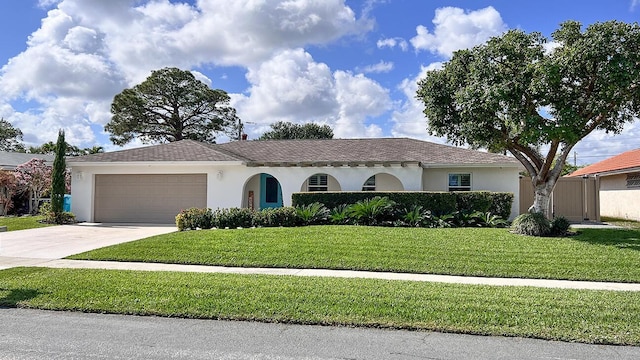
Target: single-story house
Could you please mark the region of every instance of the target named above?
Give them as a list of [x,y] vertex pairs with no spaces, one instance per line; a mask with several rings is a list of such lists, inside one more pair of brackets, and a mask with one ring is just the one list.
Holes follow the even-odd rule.
[[0,170],[15,171],[16,167],[19,165],[26,163],[35,158],[44,160],[48,165],[52,165],[56,154],[36,154],[26,153],[8,152],[0,151]]
[[598,188],[600,212],[600,216],[612,217],[640,221],[640,147],[639,149],[631,150],[585,167],[578,170],[569,175],[569,177],[595,177]]
[[478,190],[510,192],[516,195],[511,214],[515,218],[519,207],[518,196],[520,163],[514,158],[498,154],[465,149],[407,138],[379,138],[369,139],[236,141],[222,144],[208,144],[187,140],[139,148],[68,158],[66,163],[72,170],[72,210],[79,221],[98,222],[128,222],[171,223],[181,209],[196,207],[222,208],[239,207],[258,209],[291,205],[291,195],[296,192],[317,191],[451,191]]

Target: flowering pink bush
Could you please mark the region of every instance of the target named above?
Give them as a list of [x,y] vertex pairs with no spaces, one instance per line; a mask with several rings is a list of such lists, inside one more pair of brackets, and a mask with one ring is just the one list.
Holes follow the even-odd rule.
[[15,178],[14,174],[8,171],[0,170],[0,215],[6,215],[13,206],[13,196],[18,190],[16,178]]
[[39,202],[44,193],[51,187],[51,179],[52,167],[47,165],[44,160],[35,158],[25,163],[17,166],[14,174],[16,179],[19,191],[29,193],[29,212],[33,213],[37,212]]

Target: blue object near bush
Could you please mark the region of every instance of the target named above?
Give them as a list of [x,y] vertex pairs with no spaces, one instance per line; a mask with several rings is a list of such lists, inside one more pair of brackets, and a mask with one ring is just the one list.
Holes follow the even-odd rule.
[[67,194],[64,195],[63,204],[63,211],[66,212],[70,212],[71,210],[71,195]]

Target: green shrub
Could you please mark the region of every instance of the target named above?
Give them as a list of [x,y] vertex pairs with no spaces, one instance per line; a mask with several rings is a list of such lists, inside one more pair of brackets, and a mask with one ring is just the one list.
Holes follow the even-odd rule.
[[454,192],[453,194],[455,195],[457,207],[457,211],[465,212],[468,214],[475,212],[475,211],[484,212],[488,211],[489,207],[490,207],[492,202],[491,193],[484,191],[465,191],[463,192]]
[[46,216],[53,211],[52,208],[52,206],[50,202],[46,201],[41,203],[38,210],[38,213],[43,216]]
[[213,226],[220,229],[229,228],[249,228],[254,226],[254,217],[255,211],[248,208],[229,208],[227,209],[216,209],[213,213]]
[[537,212],[529,213],[522,214],[515,218],[512,224],[512,231],[518,234],[534,236],[545,236],[551,234],[551,225],[548,219],[541,213]]
[[[400,191],[402,192],[375,192],[376,196],[385,197],[395,202],[400,209],[409,209],[415,206],[422,206],[423,210],[428,210],[435,216],[450,214],[456,211],[472,211],[490,212],[505,219],[509,218],[514,197],[513,193],[489,192],[485,191],[477,192],[453,192]],[[292,198],[293,206],[302,206],[318,202],[333,210],[343,204],[353,204],[371,198],[372,192],[360,191],[358,192],[321,192],[293,193]]]
[[502,218],[501,216],[493,214],[491,212],[487,212],[483,215],[483,219],[485,226],[495,228],[502,228],[507,226],[508,225],[508,221]]
[[176,225],[179,231],[189,230],[204,229],[209,229],[213,227],[213,215],[211,209],[205,208],[206,209],[196,208],[188,208],[190,209],[183,210],[175,217]]
[[374,198],[361,200],[354,204],[349,206],[348,211],[349,216],[354,220],[356,224],[363,225],[380,225],[384,220],[393,221],[391,217],[395,203],[386,197],[375,196]]
[[282,207],[278,208],[266,208],[254,213],[254,225],[262,227],[291,227],[298,226],[300,222],[295,208],[291,207]]
[[402,223],[408,226],[413,227],[421,227],[426,225],[430,225],[432,221],[431,212],[427,210],[424,210],[422,206],[418,205],[413,205],[410,209],[405,208],[402,217]]
[[570,223],[565,217],[561,216],[554,218],[551,222],[551,234],[555,236],[563,236],[567,234],[571,224]]
[[[45,213],[41,210],[38,212],[43,216],[42,223],[63,225],[76,223],[75,215],[70,212],[64,212],[56,213],[52,211],[49,211]],[[47,204],[51,203],[44,203]]]
[[295,208],[298,217],[301,221],[303,225],[309,225],[322,224],[326,223],[330,212],[323,204],[316,202],[311,204],[299,206]]
[[330,212],[329,216],[329,220],[332,224],[341,225],[351,224],[351,219],[349,213],[349,206],[346,204],[342,204],[333,208]]
[[514,193],[496,192],[492,192],[491,195],[492,200],[490,205],[486,212],[497,215],[503,219],[508,219],[511,215],[511,210],[514,199]]

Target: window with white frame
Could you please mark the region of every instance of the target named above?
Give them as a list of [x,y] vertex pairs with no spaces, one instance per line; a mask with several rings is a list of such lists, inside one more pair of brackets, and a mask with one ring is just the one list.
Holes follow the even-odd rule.
[[377,176],[373,175],[366,180],[362,187],[362,191],[376,191],[376,177]]
[[471,191],[471,174],[467,173],[459,173],[457,174],[449,174],[449,184],[448,191]]
[[308,191],[311,192],[315,192],[328,191],[328,176],[325,174],[316,174],[311,176],[310,176],[308,180]]
[[626,183],[626,187],[629,188],[640,188],[640,173],[630,173],[632,174],[627,174]]

